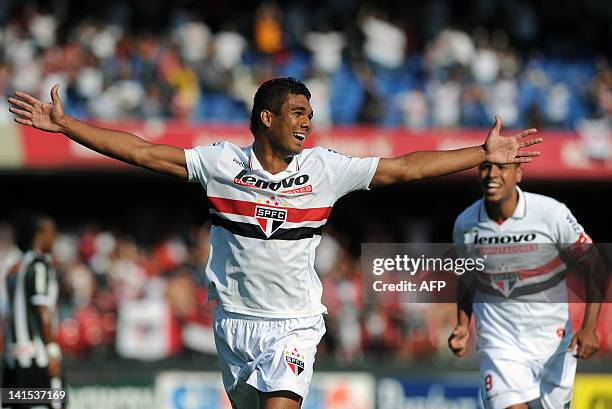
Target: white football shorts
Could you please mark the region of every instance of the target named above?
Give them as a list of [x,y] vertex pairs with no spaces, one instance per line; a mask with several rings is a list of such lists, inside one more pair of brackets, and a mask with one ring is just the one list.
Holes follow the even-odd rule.
[[576,370],[577,360],[574,355],[575,352],[560,352],[546,359],[534,359],[527,361],[521,361],[497,357],[493,359],[484,351],[480,351],[480,389],[484,409],[504,409],[512,405],[537,401],[540,406],[534,403],[532,407],[548,409],[564,409],[570,407]]
[[263,392],[288,390],[306,399],[312,377],[316,348],[326,330],[322,315],[303,318],[273,319],[250,316],[225,311],[220,307],[216,308],[214,327],[215,342],[221,368],[224,386],[230,398],[239,409],[248,408],[257,408],[258,397],[256,389]]

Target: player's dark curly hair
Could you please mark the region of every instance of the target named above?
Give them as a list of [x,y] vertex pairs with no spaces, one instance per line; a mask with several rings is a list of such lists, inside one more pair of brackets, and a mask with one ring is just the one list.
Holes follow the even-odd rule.
[[303,95],[310,100],[311,94],[307,87],[299,80],[292,78],[276,78],[265,82],[260,86],[255,94],[250,123],[250,129],[253,135],[256,135],[265,128],[260,118],[260,114],[262,110],[268,110],[279,115],[283,104],[286,101],[288,94]]

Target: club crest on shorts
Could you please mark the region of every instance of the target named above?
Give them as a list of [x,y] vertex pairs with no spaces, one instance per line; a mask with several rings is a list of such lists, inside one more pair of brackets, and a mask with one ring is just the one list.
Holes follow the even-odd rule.
[[293,348],[285,351],[285,360],[287,364],[296,376],[298,376],[304,371],[305,365],[304,360],[305,362],[305,356],[299,352],[297,348]]
[[276,232],[287,219],[287,209],[279,207],[280,203],[275,197],[271,197],[261,204],[256,206],[254,215],[259,225],[267,237],[269,237]]

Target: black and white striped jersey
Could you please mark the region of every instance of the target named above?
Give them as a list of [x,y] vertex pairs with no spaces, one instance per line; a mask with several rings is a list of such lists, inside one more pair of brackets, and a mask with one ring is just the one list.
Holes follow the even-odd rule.
[[42,338],[42,326],[38,306],[45,306],[51,309],[55,315],[59,287],[55,272],[51,265],[49,257],[35,250],[31,250],[24,255],[18,272],[7,276],[6,283],[7,299],[7,309],[5,319],[5,364],[12,368],[28,368],[33,366],[44,367],[48,364],[47,348]]

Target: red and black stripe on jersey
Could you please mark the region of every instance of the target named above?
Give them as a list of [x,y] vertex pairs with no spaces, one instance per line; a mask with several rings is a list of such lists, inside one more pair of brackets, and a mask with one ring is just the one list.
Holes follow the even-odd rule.
[[[281,207],[260,203],[216,197],[207,197],[212,217],[212,224],[226,229],[236,235],[263,240],[297,240],[311,237],[321,234],[321,230],[331,211],[332,207],[308,208],[301,208]],[[258,224],[257,208],[271,209],[269,211],[283,211],[283,217],[278,228],[274,228],[273,234],[267,235],[264,230],[268,221],[260,219]],[[280,227],[285,222],[295,224],[314,222],[315,226]],[[238,221],[230,219],[227,215],[235,215],[247,217],[255,222]]]

